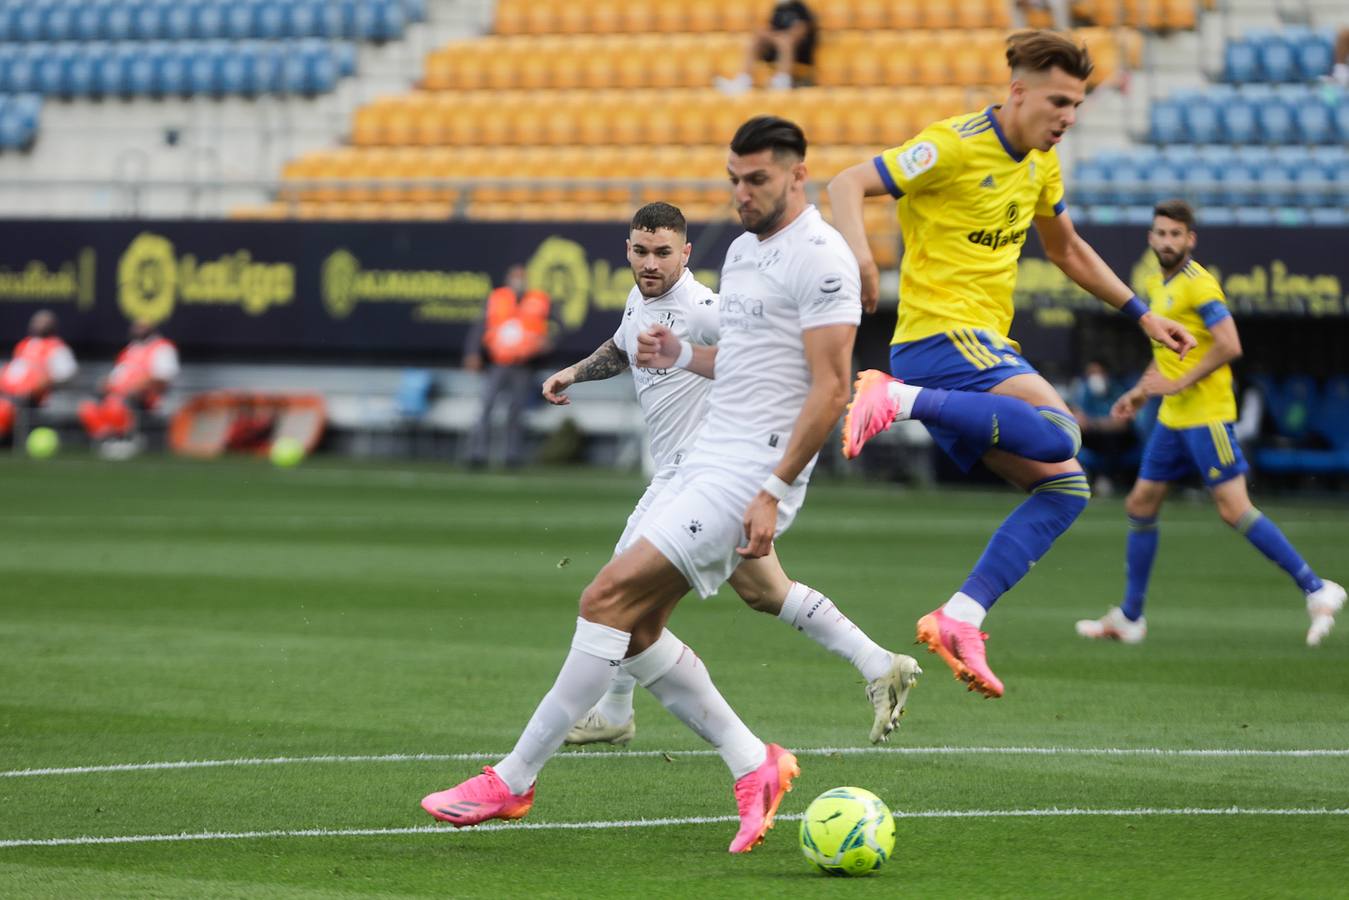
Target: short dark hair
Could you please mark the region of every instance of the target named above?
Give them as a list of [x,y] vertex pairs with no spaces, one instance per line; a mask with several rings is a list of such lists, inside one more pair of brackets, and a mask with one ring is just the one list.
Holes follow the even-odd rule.
[[738,155],[743,156],[771,149],[775,156],[790,154],[802,159],[806,157],[807,143],[803,130],[794,122],[777,116],[761,115],[749,119],[738,128],[730,144],[730,150]]
[[1196,218],[1194,210],[1189,203],[1181,199],[1170,199],[1159,203],[1154,207],[1153,214],[1154,218],[1159,217],[1165,217],[1184,224],[1189,231],[1194,231],[1196,226]]
[[1011,71],[1044,72],[1056,67],[1076,78],[1087,80],[1094,70],[1094,64],[1086,47],[1078,44],[1068,37],[1053,31],[1041,29],[1020,31],[1007,37],[1006,58]]
[[637,210],[631,222],[631,229],[652,232],[662,229],[668,229],[682,235],[687,233],[686,220],[680,209],[668,203],[658,201],[646,205]]

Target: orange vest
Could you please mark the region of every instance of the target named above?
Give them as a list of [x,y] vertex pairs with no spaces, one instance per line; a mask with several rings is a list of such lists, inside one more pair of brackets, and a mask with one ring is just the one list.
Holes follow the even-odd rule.
[[162,386],[157,384],[152,372],[152,361],[155,353],[162,347],[173,347],[172,343],[163,337],[156,337],[151,340],[130,343],[120,353],[106,383],[107,394],[126,396],[143,392],[142,401],[147,408],[152,408],[159,402]]
[[56,337],[26,337],[15,346],[13,358],[0,373],[0,393],[16,396],[38,395],[46,391],[50,383],[48,360],[55,351],[65,346],[63,341]]
[[488,296],[484,342],[492,362],[501,365],[515,365],[523,363],[539,353],[547,338],[550,301],[546,292],[528,289],[518,301],[515,293],[510,287],[498,287]]

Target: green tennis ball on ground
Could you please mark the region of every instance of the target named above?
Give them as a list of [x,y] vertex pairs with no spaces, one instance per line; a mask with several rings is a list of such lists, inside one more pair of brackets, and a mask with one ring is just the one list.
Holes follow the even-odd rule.
[[273,441],[270,450],[270,459],[273,464],[279,467],[288,468],[298,465],[305,457],[305,449],[302,443],[295,438],[283,437]]
[[46,459],[55,455],[59,448],[60,442],[57,432],[50,427],[38,427],[31,431],[26,440],[26,449],[29,456],[35,459]]

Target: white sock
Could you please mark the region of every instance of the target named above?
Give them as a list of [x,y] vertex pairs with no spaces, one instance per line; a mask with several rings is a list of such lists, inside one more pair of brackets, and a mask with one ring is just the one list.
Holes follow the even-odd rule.
[[636,680],[620,666],[614,669],[612,681],[607,692],[595,709],[611,724],[620,725],[632,719],[634,714],[633,697]]
[[895,417],[895,421],[910,419],[915,401],[922,388],[906,383],[895,381],[887,385],[889,397],[897,403],[898,411]]
[[739,718],[715,687],[706,668],[692,651],[666,629],[656,642],[642,653],[623,661],[623,668],[654,695],[666,708],[718,751],[736,780],[752,772],[766,761],[766,747]]
[[956,592],[942,608],[944,613],[951,618],[980,627],[987,613],[986,609],[974,599],[962,592]]
[[567,732],[601,697],[612,682],[613,669],[627,651],[630,634],[578,618],[576,631],[568,654],[552,688],[541,701],[511,753],[493,768],[515,795],[524,794],[534,782],[541,768],[560,746]]
[[817,591],[801,583],[794,583],[789,590],[779,617],[798,630],[803,632],[826,649],[847,660],[869,681],[884,675],[892,666],[892,654],[873,641],[829,600]]

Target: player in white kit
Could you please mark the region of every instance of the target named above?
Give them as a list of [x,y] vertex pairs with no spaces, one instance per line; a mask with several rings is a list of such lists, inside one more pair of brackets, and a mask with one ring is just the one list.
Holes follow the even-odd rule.
[[676,475],[642,519],[632,544],[608,562],[582,593],[575,634],[560,672],[508,757],[451,789],[427,795],[420,804],[433,817],[460,826],[525,816],[534,802],[536,775],[560,746],[567,732],[607,691],[614,666],[622,666],[672,713],[715,747],[732,774],[740,826],[728,850],[745,853],[762,840],[799,769],[795,756],[777,744],[765,744],[743,723],[717,691],[698,657],[664,626],[689,587],[709,597],[743,559],[764,557],[795,516],[820,447],[840,419],[850,393],[851,351],[861,312],[857,263],[843,238],[805,200],[805,139],[798,125],[765,115],[743,123],[731,143],[727,166],[737,210],[748,232],[731,246],[722,274],[719,346],[696,348],[660,326],[639,337],[638,365],[648,368],[686,368],[715,378],[704,425]]
[[[703,422],[712,381],[683,369],[645,369],[635,364],[638,335],[657,325],[669,328],[679,340],[707,346],[718,341],[717,295],[696,280],[686,266],[692,247],[686,240],[686,221],[678,208],[659,201],[640,208],[633,218],[626,252],[636,281],[615,334],[586,359],[553,374],[543,383],[543,396],[551,403],[564,406],[570,402],[565,390],[575,383],[605,379],[630,370],[649,434],[655,474],[629,519],[614,551],[619,554],[631,544],[644,516],[674,476]],[[789,579],[772,548],[765,557],[743,561],[728,578],[729,584],[751,608],[776,616],[854,665],[866,681],[866,696],[874,711],[869,740],[883,743],[898,724],[909,691],[921,672],[915,658],[882,649],[818,591]],[[633,704],[634,678],[618,666],[608,693],[566,734],[566,744],[628,743],[636,732]]]

